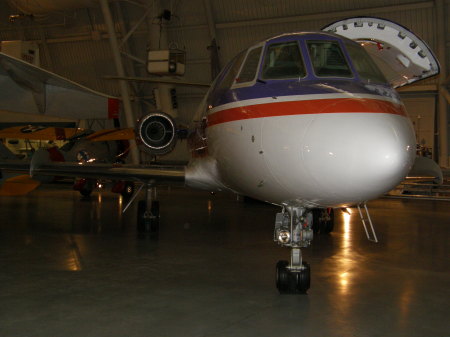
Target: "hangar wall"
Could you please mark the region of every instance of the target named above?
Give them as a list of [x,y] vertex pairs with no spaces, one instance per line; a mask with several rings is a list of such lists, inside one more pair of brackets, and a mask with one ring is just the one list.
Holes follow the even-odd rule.
[[[151,1],[138,0],[134,1],[111,1],[110,6],[119,38],[124,37],[131,28],[137,28],[123,46],[123,51],[134,58],[123,57],[128,76],[146,76],[145,61],[147,48],[160,42],[150,40],[150,28],[157,26],[167,34],[168,42],[187,51],[187,68],[185,79],[198,82],[211,82],[209,46],[214,35],[220,48],[219,52],[221,67],[237,53],[257,40],[288,31],[306,31],[317,30],[329,23],[350,16],[371,15],[393,20],[409,28],[424,39],[434,51],[438,49],[438,34],[436,26],[436,5],[438,1],[398,0],[371,0],[321,1],[307,0],[303,1],[289,0],[282,1],[270,0],[231,0]],[[2,0],[0,4],[0,40],[31,40],[40,43],[42,67],[102,92],[119,96],[120,91],[116,82],[102,77],[115,74],[107,31],[101,11],[98,7],[48,13],[32,18],[28,17],[10,22],[9,16],[18,12]],[[178,88],[179,114],[185,122],[189,121],[205,90],[195,88]],[[140,114],[153,107],[152,85],[143,83],[131,83],[135,102],[134,109]],[[450,0],[444,2],[445,12],[445,62],[450,65],[450,24],[448,18]],[[173,13],[170,21],[160,21],[158,7],[169,9]],[[437,78],[424,82],[431,87],[436,87]],[[148,10],[148,14],[139,26],[135,26]],[[423,115],[433,115],[434,111],[429,111]],[[439,95],[435,89],[430,94]]]

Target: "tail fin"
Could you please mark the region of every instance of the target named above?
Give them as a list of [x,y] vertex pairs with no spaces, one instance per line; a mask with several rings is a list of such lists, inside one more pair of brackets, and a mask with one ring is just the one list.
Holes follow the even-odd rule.
[[17,159],[17,157],[3,144],[0,140],[0,160],[6,160]]
[[[33,180],[27,175],[21,175],[14,173],[5,173],[0,170],[0,195],[10,196],[19,195],[24,195],[30,192],[39,186],[40,182]],[[0,161],[17,160],[17,158],[0,140]]]

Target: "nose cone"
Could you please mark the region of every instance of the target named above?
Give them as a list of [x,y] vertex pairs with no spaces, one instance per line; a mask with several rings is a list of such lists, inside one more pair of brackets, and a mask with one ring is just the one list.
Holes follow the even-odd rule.
[[317,201],[322,204],[347,203],[355,203],[375,198],[391,189],[404,179],[413,163],[415,155],[415,138],[413,129],[409,119],[403,116],[379,113],[365,114],[339,114],[317,116],[311,124],[307,134],[302,151],[303,163],[311,179],[317,187],[320,196]]

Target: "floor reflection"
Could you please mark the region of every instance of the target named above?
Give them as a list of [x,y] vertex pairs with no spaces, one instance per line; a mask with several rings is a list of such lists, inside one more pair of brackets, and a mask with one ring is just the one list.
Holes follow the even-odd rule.
[[69,235],[68,240],[69,238],[69,250],[70,250],[66,260],[66,265],[68,270],[73,271],[80,271],[82,270],[81,257],[80,251],[78,246],[73,235]]
[[352,210],[349,208],[344,208],[341,213],[343,222],[343,232],[340,252],[338,254],[338,265],[339,269],[344,272],[339,273],[339,289],[342,294],[347,294],[351,282],[352,274],[348,271],[353,267],[354,263],[352,259],[352,241],[351,243],[352,235],[351,228]]

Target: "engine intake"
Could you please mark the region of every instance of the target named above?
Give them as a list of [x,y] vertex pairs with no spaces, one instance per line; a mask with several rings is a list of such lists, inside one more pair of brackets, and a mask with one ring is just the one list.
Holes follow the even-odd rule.
[[176,128],[174,120],[168,114],[161,112],[154,112],[145,116],[138,122],[136,134],[145,151],[154,155],[161,155],[169,153],[174,149],[176,142]]

